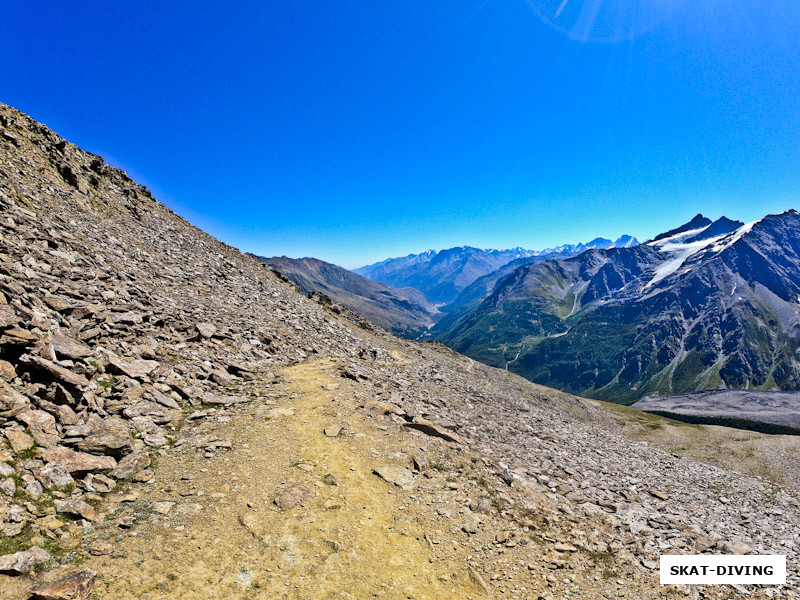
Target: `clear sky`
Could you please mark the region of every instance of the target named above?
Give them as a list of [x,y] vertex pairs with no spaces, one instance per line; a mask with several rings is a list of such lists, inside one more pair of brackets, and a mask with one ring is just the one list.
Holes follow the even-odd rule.
[[175,211],[229,244],[263,255],[315,256],[350,268],[387,257],[460,245],[537,248],[629,233],[642,239],[684,222],[698,212],[748,221],[800,205],[800,3],[796,0],[381,0],[201,2],[15,0],[4,5],[0,39],[0,99],[50,126],[66,138],[124,168]]

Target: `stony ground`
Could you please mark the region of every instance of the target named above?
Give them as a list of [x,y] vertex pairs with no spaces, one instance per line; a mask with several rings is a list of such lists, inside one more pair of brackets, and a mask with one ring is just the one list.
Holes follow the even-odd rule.
[[[209,417],[185,432],[174,449],[160,459],[156,483],[135,485],[106,497],[106,515],[86,531],[82,543],[89,555],[79,568],[98,572],[94,590],[99,598],[481,598],[498,594],[511,598],[684,597],[679,591],[659,594],[656,573],[638,567],[634,557],[586,544],[587,533],[601,542],[607,525],[598,519],[595,532],[567,531],[550,503],[498,477],[501,468],[458,444],[405,427],[391,405],[369,400],[361,402],[362,386],[342,378],[340,365],[329,359],[286,368],[275,385],[256,380],[247,387],[264,395],[252,404]],[[223,443],[209,452],[212,437]],[[510,508],[515,504],[527,506],[521,513]],[[22,584],[18,598],[28,597]],[[56,569],[48,578],[61,576]]]
[[[11,108],[0,106],[0,589],[4,598],[27,598],[31,587],[77,573],[87,574],[60,585],[75,597],[120,598],[258,597],[319,598],[565,598],[755,597],[796,598],[800,511],[796,489],[797,438],[730,439],[722,428],[679,429],[662,419],[578,399],[474,362],[443,347],[398,340],[320,295],[310,299],[258,262],[200,232],[154,200],[144,188]],[[778,553],[790,556],[790,583],[780,588],[678,589],[657,585],[658,554],[693,552]],[[708,451],[708,438],[740,455],[736,463]],[[67,597],[40,591],[39,597]]]

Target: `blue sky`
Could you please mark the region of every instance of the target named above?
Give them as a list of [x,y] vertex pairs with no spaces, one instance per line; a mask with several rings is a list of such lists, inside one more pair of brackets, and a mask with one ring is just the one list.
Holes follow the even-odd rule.
[[152,189],[158,198],[187,219],[234,246],[263,255],[316,256],[351,268],[387,257],[459,245],[537,248],[629,233],[642,239],[686,221],[696,213],[751,220],[800,205],[800,4],[795,0],[385,0],[214,2],[46,2],[19,1],[5,5],[0,46],[0,100],[24,111],[82,147],[102,155]]

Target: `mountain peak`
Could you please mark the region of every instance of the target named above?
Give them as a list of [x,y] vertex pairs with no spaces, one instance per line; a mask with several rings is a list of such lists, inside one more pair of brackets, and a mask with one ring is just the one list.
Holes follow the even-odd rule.
[[712,221],[700,213],[698,213],[693,219],[679,227],[660,234],[654,237],[651,241],[652,242],[658,241],[682,233],[703,228],[712,224]]
[[640,244],[637,238],[626,234],[622,234],[614,243],[614,248],[629,248]]
[[744,225],[744,223],[740,221],[730,219],[724,216],[723,216],[712,223],[702,231],[696,235],[686,240],[686,242],[693,242],[717,237],[729,234],[735,231]]

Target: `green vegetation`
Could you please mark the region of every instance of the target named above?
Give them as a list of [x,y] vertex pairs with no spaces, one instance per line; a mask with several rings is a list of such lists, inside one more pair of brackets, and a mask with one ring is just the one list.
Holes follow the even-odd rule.
[[28,523],[26,524],[21,533],[13,537],[5,536],[0,536],[0,555],[12,554],[18,552],[26,550],[35,545],[37,545],[55,557],[61,549],[57,541],[45,536],[36,534]]

